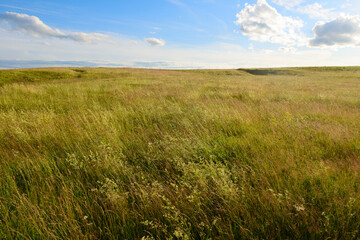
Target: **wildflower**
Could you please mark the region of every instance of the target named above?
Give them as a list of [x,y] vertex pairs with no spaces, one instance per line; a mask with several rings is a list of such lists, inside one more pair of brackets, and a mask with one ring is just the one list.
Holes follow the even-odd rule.
[[294,206],[296,210],[296,211],[300,212],[305,210],[305,206],[304,208],[303,204],[295,204]]
[[83,220],[87,220],[88,218],[88,216],[84,216],[83,219]]

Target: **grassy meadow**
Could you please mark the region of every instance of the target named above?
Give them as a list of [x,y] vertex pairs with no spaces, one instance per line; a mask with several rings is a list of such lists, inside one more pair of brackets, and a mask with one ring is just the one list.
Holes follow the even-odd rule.
[[84,68],[64,68],[5,70],[0,71],[0,239],[269,239],[360,239],[360,67],[328,68],[249,69],[227,70],[167,70]]

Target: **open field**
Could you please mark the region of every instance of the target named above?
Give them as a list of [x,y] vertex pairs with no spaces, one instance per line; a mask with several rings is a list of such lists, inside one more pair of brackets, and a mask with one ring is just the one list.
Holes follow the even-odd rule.
[[172,71],[164,70],[65,68],[0,71],[0,239],[360,239],[360,67],[312,68]]

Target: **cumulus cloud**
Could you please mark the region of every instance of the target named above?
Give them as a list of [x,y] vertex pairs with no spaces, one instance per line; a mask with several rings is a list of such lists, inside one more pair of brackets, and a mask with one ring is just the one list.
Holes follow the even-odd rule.
[[357,16],[340,16],[334,20],[327,22],[320,22],[316,24],[313,30],[315,37],[308,42],[311,47],[331,47],[354,46],[360,46],[360,18]]
[[107,35],[96,33],[71,32],[67,33],[63,32],[58,29],[54,29],[47,25],[42,22],[38,17],[34,16],[30,16],[26,14],[22,14],[13,12],[7,12],[3,13],[0,13],[0,19],[9,26],[11,30],[19,31],[37,38],[42,37],[51,37],[61,39],[67,39],[79,42],[91,43],[91,42],[106,39]]
[[148,44],[152,46],[163,46],[165,45],[165,41],[161,39],[153,38],[145,38],[144,41]]
[[318,19],[330,19],[336,17],[337,14],[334,12],[332,11],[336,9],[332,9],[324,8],[323,7],[322,5],[318,3],[313,3],[315,4],[311,4],[303,6],[297,8],[296,11],[307,15],[311,18]]
[[286,45],[301,45],[304,39],[300,31],[303,26],[303,22],[300,20],[294,19],[290,17],[283,16],[277,12],[277,10],[269,5],[265,0],[258,0],[257,4],[253,5],[246,4],[244,9],[241,10],[237,15],[238,21],[237,19],[236,24],[240,26],[240,32],[244,35],[249,36],[251,40],[263,42],[268,42],[281,44]]
[[284,7],[289,9],[301,4],[302,3],[306,1],[304,0],[273,0],[271,1],[278,5],[283,6],[284,6]]

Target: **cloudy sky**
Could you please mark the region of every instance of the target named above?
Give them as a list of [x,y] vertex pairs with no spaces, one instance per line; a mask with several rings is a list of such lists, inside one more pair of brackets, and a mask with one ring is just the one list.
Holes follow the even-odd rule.
[[25,0],[0,0],[0,68],[59,65],[119,66],[161,68],[221,68],[311,66],[359,65],[360,61],[360,0],[320,0],[316,1],[306,0],[155,0],[110,1],[80,0],[76,1],[64,0],[33,1]]

